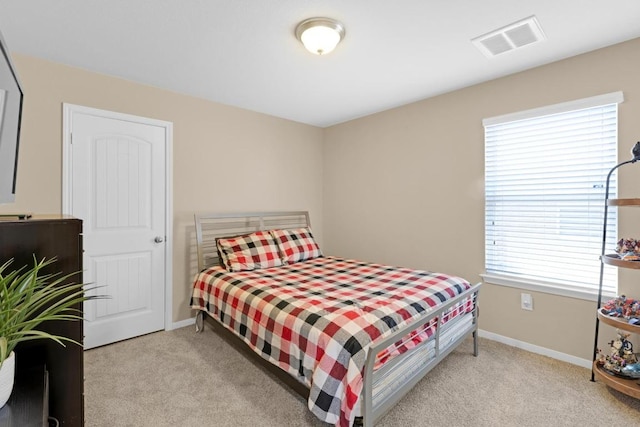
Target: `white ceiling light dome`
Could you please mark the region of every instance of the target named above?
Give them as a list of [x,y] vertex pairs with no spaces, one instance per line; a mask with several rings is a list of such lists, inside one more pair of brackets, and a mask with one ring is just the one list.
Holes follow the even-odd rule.
[[308,51],[318,55],[323,55],[329,53],[334,50],[337,45],[345,36],[345,27],[339,22],[330,18],[309,18],[298,24],[295,32],[296,36],[303,44]]

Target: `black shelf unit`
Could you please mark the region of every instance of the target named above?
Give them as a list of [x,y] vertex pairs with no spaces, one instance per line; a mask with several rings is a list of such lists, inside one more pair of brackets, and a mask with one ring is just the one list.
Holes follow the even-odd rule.
[[624,165],[634,163],[640,160],[640,142],[637,142],[632,150],[633,159],[622,162],[613,167],[609,172],[606,179],[605,198],[605,206],[603,223],[602,246],[600,260],[600,269],[595,330],[594,336],[593,357],[591,381],[600,380],[608,386],[630,396],[640,399],[640,384],[637,379],[627,379],[614,376],[606,372],[596,363],[598,347],[599,330],[600,322],[635,333],[640,335],[640,326],[626,325],[616,319],[605,315],[601,313],[603,281],[604,277],[604,265],[610,265],[619,268],[640,269],[640,262],[623,260],[612,254],[607,254],[606,242],[607,236],[608,214],[610,207],[640,207],[640,198],[626,199],[609,198],[610,180],[613,172]]

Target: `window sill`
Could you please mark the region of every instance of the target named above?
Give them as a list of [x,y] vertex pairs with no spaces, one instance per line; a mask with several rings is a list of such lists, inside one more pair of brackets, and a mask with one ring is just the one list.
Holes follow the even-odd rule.
[[[597,293],[592,291],[577,288],[564,285],[553,284],[540,281],[531,280],[510,276],[484,273],[480,275],[484,282],[497,285],[527,290],[546,293],[550,294],[596,302],[597,300]],[[616,297],[617,296],[603,291],[602,300],[605,301]]]

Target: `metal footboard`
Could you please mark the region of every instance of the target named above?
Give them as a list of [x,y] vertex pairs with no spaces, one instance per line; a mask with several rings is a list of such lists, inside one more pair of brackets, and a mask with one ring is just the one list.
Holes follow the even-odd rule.
[[[477,336],[477,329],[478,311],[477,300],[481,283],[478,283],[456,297],[440,306],[429,315],[400,329],[385,339],[375,343],[369,350],[364,370],[364,382],[361,398],[363,422],[364,427],[371,427],[429,372],[436,365],[472,333],[474,341],[474,356],[478,355]],[[441,333],[449,326],[449,322],[443,324],[440,320],[436,320],[436,329],[431,338],[408,351],[395,357],[378,369],[374,370],[377,355],[391,345],[401,340],[413,331],[419,329],[436,318],[441,319],[444,313],[457,304],[462,303],[469,297],[473,303],[473,310],[469,313],[459,317],[472,316],[472,320],[463,330],[458,333],[452,342],[441,344]],[[395,370],[406,379],[391,392],[386,394],[384,398],[374,401],[375,387],[380,378],[394,373]],[[407,372],[403,372],[409,365],[413,367]],[[419,360],[419,364],[411,358]],[[455,322],[456,318],[449,321]]]

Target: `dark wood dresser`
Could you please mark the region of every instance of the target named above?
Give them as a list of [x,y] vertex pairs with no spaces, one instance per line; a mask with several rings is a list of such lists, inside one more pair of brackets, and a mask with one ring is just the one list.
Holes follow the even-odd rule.
[[[13,259],[12,267],[18,268],[27,265],[32,265],[34,253],[38,260],[54,258],[58,260],[45,272],[50,273],[72,274],[68,281],[78,283],[82,283],[82,221],[73,217],[59,216],[35,216],[29,219],[19,220],[0,220],[0,263]],[[16,371],[24,372],[35,366],[44,366],[48,374],[49,395],[48,414],[58,420],[60,426],[84,426],[84,392],[83,351],[82,347],[69,343],[64,347],[50,340],[36,340],[23,343],[16,348]],[[68,337],[83,343],[83,321],[59,321],[43,324],[42,329],[54,334]],[[82,313],[82,304],[78,304],[77,309]]]

